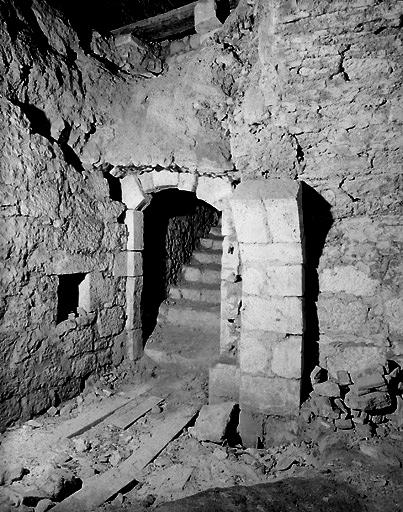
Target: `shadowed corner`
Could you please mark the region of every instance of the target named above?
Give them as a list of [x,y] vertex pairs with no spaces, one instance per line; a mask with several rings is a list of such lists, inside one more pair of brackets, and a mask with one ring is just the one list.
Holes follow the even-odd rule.
[[239,512],[243,511],[292,512],[313,510],[317,512],[344,512],[348,510],[359,512],[367,510],[358,493],[351,485],[335,480],[327,480],[319,476],[313,479],[297,478],[290,478],[274,483],[267,483],[250,486],[240,486],[223,489],[217,488],[202,492],[187,498],[164,504],[155,509],[161,512]]
[[302,181],[302,205],[305,241],[304,246],[305,276],[305,329],[302,354],[302,370],[301,403],[307,398],[312,389],[310,379],[310,374],[319,361],[319,349],[318,344],[320,331],[317,310],[317,302],[319,293],[318,266],[328,234],[333,223],[330,204],[315,190]]

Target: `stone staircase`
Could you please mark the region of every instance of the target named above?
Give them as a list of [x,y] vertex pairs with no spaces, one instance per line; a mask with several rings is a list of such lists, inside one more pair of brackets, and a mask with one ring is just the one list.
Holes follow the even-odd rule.
[[217,359],[219,352],[220,320],[220,294],[222,243],[221,226],[212,227],[207,238],[200,239],[200,246],[194,251],[191,262],[183,267],[181,280],[177,286],[171,287],[168,299],[161,304],[156,327],[145,347],[145,353],[157,363],[172,363],[207,367]]

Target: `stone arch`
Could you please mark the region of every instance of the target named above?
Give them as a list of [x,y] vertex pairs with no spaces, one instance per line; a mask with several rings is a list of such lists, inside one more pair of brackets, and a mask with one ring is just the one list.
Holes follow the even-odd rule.
[[[122,199],[127,207],[125,223],[128,229],[127,249],[116,256],[115,275],[127,276],[127,321],[126,325],[127,357],[137,359],[142,353],[140,316],[134,300],[136,288],[141,290],[142,260],[142,211],[149,202],[149,194],[167,188],[173,188],[195,192],[197,197],[222,212],[223,254],[222,258],[221,301],[220,362],[210,369],[209,394],[210,403],[231,399],[241,404],[240,431],[245,444],[254,445],[270,428],[286,431],[291,419],[297,416],[300,403],[304,325],[304,262],[301,187],[298,181],[287,179],[260,179],[242,182],[235,190],[228,178],[199,176],[195,174],[162,170],[127,175],[122,180]],[[240,315],[238,332],[231,331],[234,315]]]
[[[122,201],[127,207],[125,219],[128,235],[126,250],[115,256],[114,275],[126,278],[126,323],[125,327],[126,345],[126,355],[131,361],[141,357],[143,350],[143,345],[140,308],[140,300],[142,289],[142,252],[144,248],[143,239],[143,211],[150,202],[150,194],[166,189],[173,188],[183,191],[194,192],[197,198],[207,203],[223,214],[223,245],[227,248],[234,245],[234,231],[229,228],[228,221],[224,226],[230,207],[228,201],[234,190],[230,179],[226,177],[215,177],[199,176],[193,173],[185,173],[167,170],[155,170],[136,174],[128,174],[121,179]],[[222,325],[223,335],[220,335],[220,352],[227,350],[228,346],[225,330]],[[221,295],[226,297],[227,287],[224,272],[221,284]],[[225,259],[225,268],[228,274],[229,262]]]

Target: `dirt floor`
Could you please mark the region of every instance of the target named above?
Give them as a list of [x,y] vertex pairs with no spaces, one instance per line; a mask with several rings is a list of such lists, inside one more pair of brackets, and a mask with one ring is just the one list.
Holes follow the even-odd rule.
[[[262,511],[395,512],[403,510],[403,431],[382,428],[375,437],[365,438],[352,431],[325,432],[317,428],[315,441],[301,440],[292,444],[266,449],[257,449],[198,441],[192,434],[189,425],[144,468],[140,482],[135,481],[95,510],[108,512],[156,510],[167,512],[227,511],[248,512]],[[197,409],[207,402],[207,371],[171,366],[162,368],[145,359],[134,371],[119,376],[112,372],[96,383],[89,385],[82,395],[40,417],[8,430],[2,437],[0,448],[0,512],[44,512],[93,477],[119,465],[143,445],[150,442],[151,431],[160,425],[162,429],[172,413],[193,406]],[[60,434],[71,419],[122,398],[127,391],[138,395],[138,404],[152,396],[165,399],[128,428],[122,429],[111,423],[111,416],[85,432],[70,439]]]

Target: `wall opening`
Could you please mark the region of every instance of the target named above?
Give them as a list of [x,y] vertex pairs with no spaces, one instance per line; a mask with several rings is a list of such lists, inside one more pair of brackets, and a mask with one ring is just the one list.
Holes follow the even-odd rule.
[[143,333],[143,342],[145,343],[155,327],[160,305],[168,296],[170,287],[178,283],[183,265],[190,261],[194,250],[198,244],[200,239],[208,235],[210,228],[218,222],[218,212],[211,206],[197,198],[195,193],[173,189],[167,189],[152,194],[151,202],[144,211],[144,239],[143,262],[143,287],[141,303],[141,310]]
[[80,284],[84,282],[86,275],[85,273],[77,273],[73,274],[69,274],[59,275],[59,280],[57,292],[58,303],[57,304],[57,323],[67,320],[70,314],[77,315],[80,302]]

